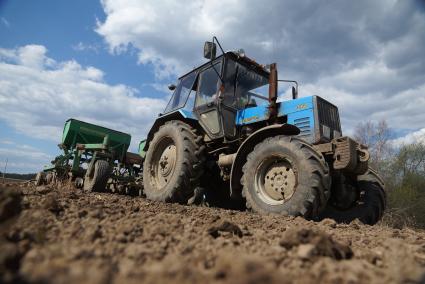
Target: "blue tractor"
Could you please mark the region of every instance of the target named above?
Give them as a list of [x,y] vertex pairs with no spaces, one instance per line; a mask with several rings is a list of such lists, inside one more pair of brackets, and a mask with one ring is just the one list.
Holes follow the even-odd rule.
[[[164,112],[156,119],[145,140],[141,142],[139,151],[144,158],[143,175],[144,192],[148,199],[165,202],[194,203],[201,199],[212,204],[228,201],[237,204],[243,203],[247,208],[260,213],[300,216],[310,219],[330,217],[343,222],[358,219],[367,224],[375,224],[382,216],[387,202],[382,179],[368,167],[369,154],[367,147],[342,134],[338,107],[318,96],[313,96],[298,98],[298,84],[294,81],[278,79],[276,64],[261,65],[246,56],[243,50],[224,52],[215,36],[212,42],[205,42],[204,57],[209,61],[180,77],[177,84],[168,86],[173,94]],[[292,100],[278,101],[278,82],[292,82]],[[216,57],[217,45],[222,53]]]

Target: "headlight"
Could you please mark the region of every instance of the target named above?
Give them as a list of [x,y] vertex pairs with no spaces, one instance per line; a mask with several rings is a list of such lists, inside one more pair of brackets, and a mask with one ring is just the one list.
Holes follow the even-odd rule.
[[330,139],[331,139],[330,134],[330,128],[328,126],[324,125],[322,125],[322,132],[324,137]]
[[341,132],[336,130],[334,130],[333,133],[333,138],[337,138],[341,137]]

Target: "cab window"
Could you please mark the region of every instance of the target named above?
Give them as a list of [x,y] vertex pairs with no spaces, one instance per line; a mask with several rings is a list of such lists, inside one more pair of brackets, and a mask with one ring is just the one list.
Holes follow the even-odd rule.
[[172,96],[164,112],[165,113],[184,107],[189,95],[191,94],[192,89],[194,89],[194,82],[196,78],[196,73],[192,73],[181,79]]
[[211,67],[201,72],[199,75],[198,87],[196,101],[194,105],[199,106],[211,103],[216,99],[218,89],[220,85],[220,80],[217,72],[220,73],[221,71],[221,62],[214,64],[214,68]]
[[268,103],[268,93],[269,83],[267,77],[252,70],[240,64],[237,64],[236,85],[236,107],[241,109],[246,108],[269,104]]

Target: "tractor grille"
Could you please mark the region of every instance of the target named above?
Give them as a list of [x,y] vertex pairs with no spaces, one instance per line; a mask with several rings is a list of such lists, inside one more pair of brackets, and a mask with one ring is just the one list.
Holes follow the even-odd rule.
[[317,104],[319,123],[327,126],[333,130],[337,130],[337,131],[341,132],[340,120],[339,117],[338,108],[323,99],[319,97],[317,97]]
[[315,141],[322,140],[327,140],[335,138],[341,136],[341,127],[339,115],[338,108],[320,97],[316,97],[317,110],[318,118],[319,126],[318,124],[319,129],[320,137]]
[[302,118],[296,119],[294,121],[294,125],[298,127],[300,129],[300,133],[299,135],[301,138],[306,137],[311,135],[310,117],[304,117],[306,118]]

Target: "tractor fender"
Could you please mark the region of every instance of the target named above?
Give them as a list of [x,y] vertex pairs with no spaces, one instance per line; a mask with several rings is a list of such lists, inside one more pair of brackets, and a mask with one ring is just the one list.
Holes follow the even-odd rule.
[[246,161],[247,156],[254,148],[258,143],[262,142],[265,138],[272,137],[278,135],[297,135],[300,133],[300,129],[296,125],[289,124],[283,123],[285,124],[276,124],[267,126],[260,129],[256,131],[252,134],[241,144],[236,153],[235,159],[232,165],[230,177],[230,194],[232,198],[236,199],[240,199],[241,195],[242,187],[240,181],[243,175],[242,168]]
[[197,119],[194,117],[192,112],[181,109],[165,114],[160,114],[158,118],[157,118],[152,126],[149,131],[143,147],[143,149],[139,149],[140,152],[140,150],[147,151],[150,142],[153,138],[154,134],[158,131],[159,127],[167,122],[167,121],[174,120],[182,121],[190,125],[195,128],[198,128],[199,126]]

